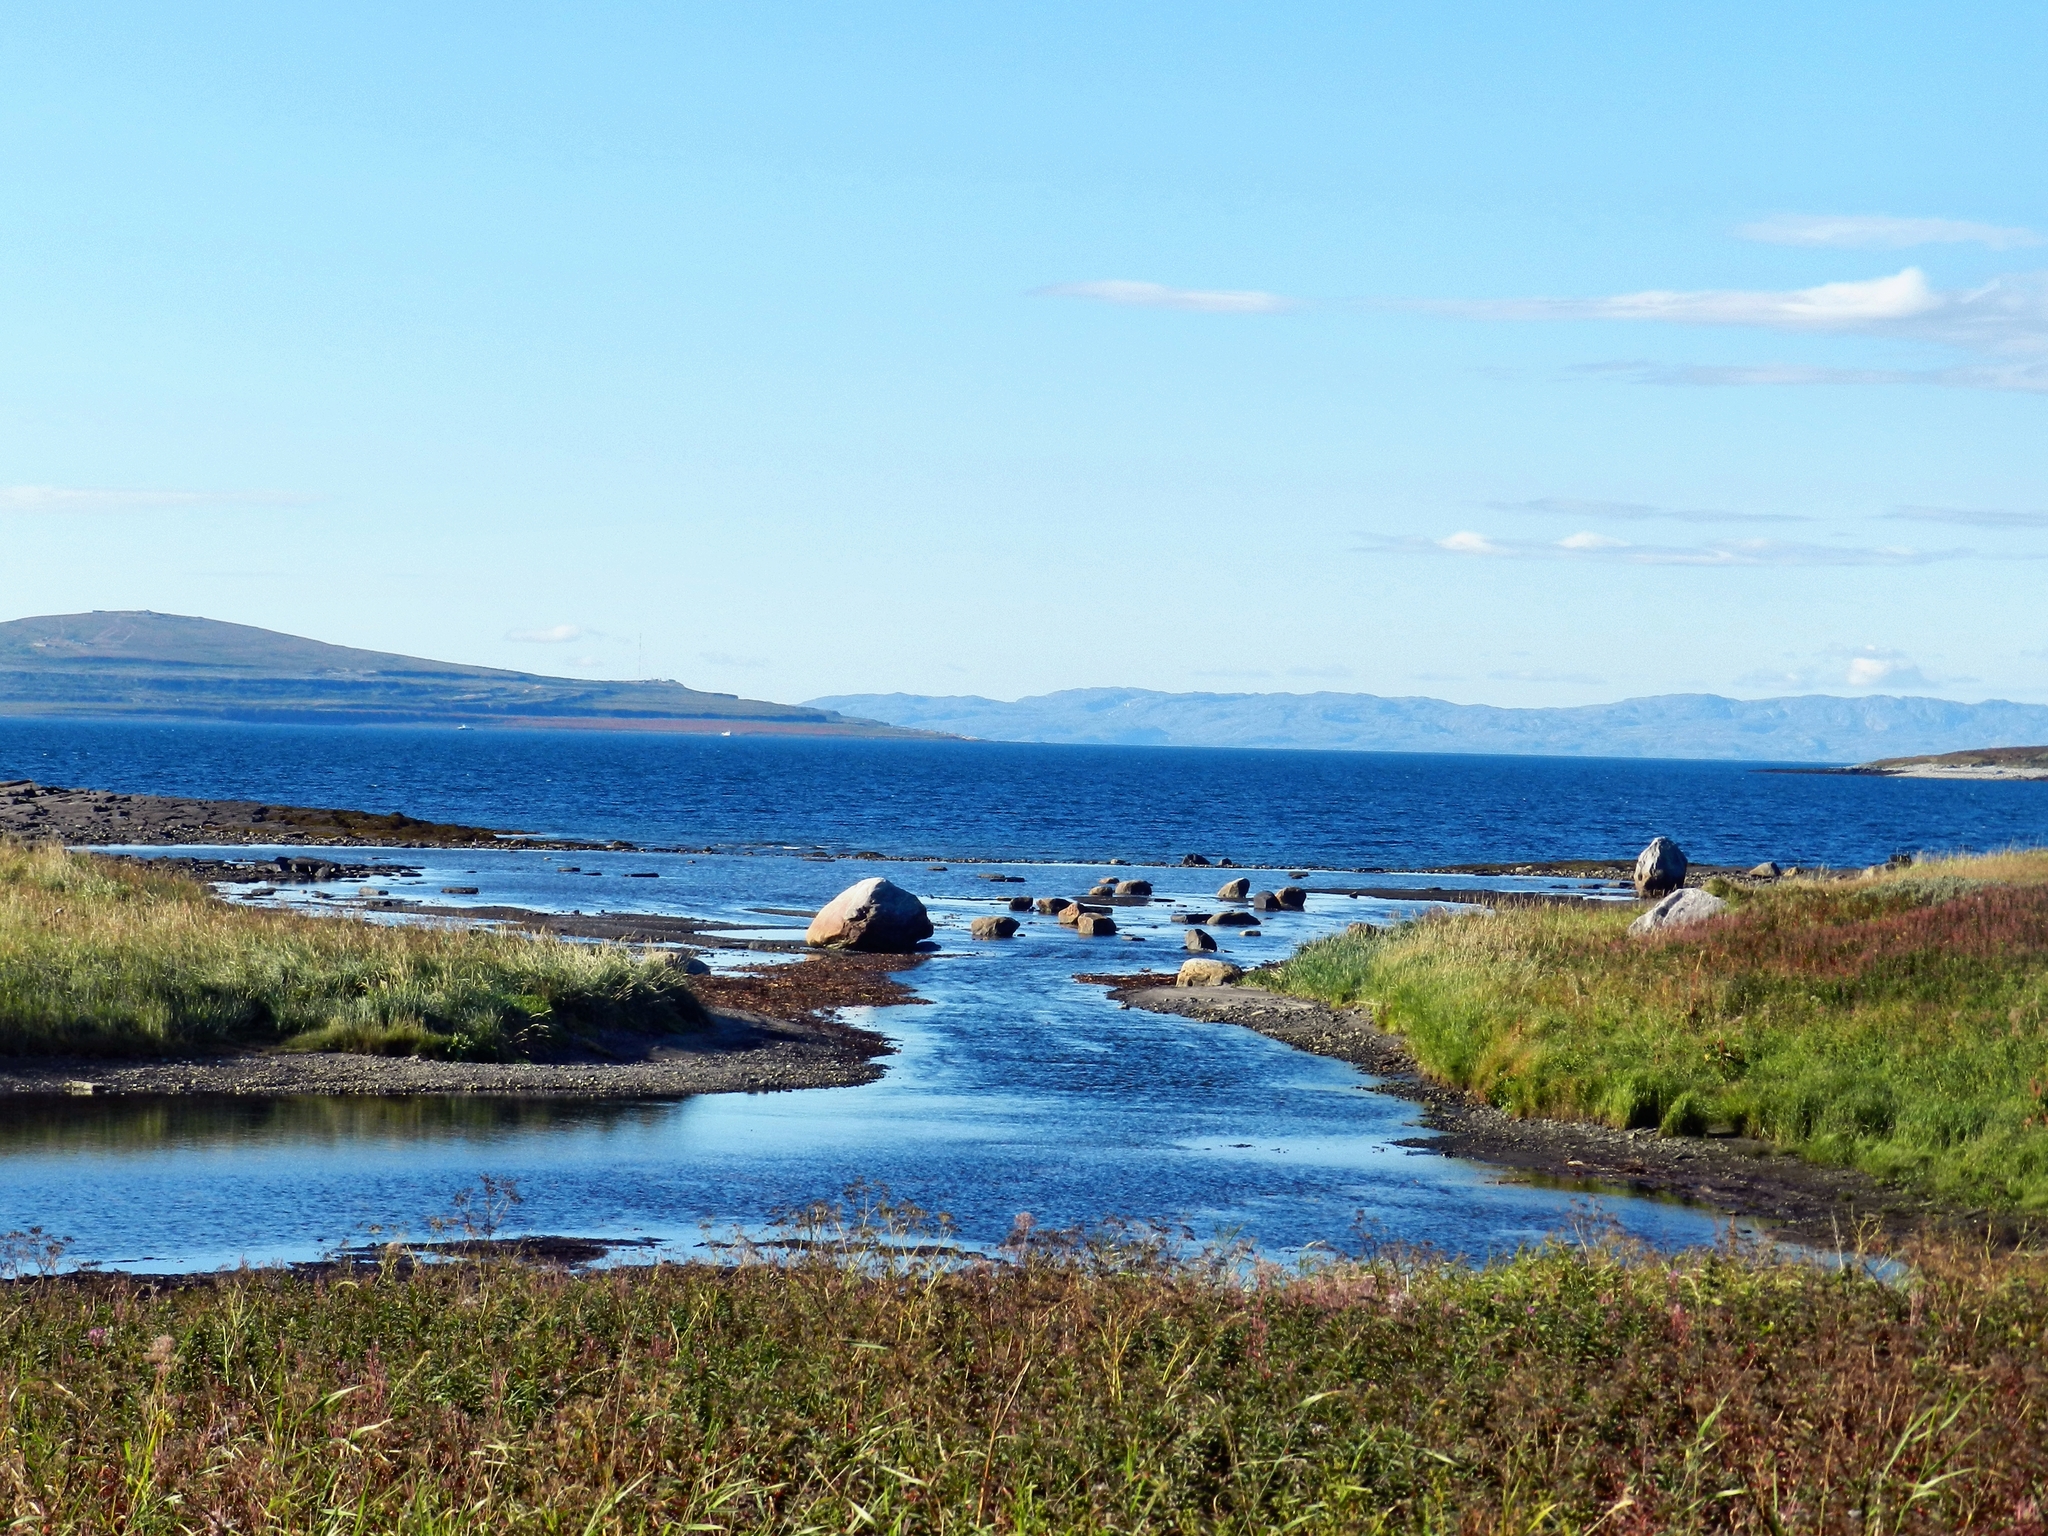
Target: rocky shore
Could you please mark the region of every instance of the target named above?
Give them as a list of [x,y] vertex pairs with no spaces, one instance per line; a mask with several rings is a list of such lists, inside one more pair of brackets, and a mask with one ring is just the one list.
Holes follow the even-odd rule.
[[[0,834],[69,844],[157,846],[183,844],[440,847],[453,848],[502,846],[508,834],[487,828],[428,822],[397,813],[379,814],[353,810],[283,806],[250,801],[133,795],[91,789],[44,786],[28,780],[0,782]],[[521,846],[572,848],[591,845],[521,839]]]

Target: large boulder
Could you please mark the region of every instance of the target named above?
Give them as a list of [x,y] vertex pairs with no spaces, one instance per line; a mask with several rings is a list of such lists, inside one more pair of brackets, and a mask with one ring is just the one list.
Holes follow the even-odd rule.
[[1762,879],[1778,879],[1784,871],[1773,861],[1766,861],[1755,866],[1748,872],[1751,877]]
[[1265,912],[1278,911],[1282,909],[1282,904],[1276,894],[1270,891],[1261,890],[1252,894],[1249,904],[1254,911]]
[[1246,898],[1250,890],[1249,880],[1245,878],[1236,878],[1227,882],[1217,890],[1216,894],[1220,899],[1241,901]]
[[1043,915],[1055,915],[1074,905],[1072,901],[1063,897],[1037,898],[1032,904],[1036,911]]
[[1007,915],[986,915],[973,918],[970,924],[970,933],[973,938],[979,940],[1007,939],[1015,935],[1020,925],[1016,919]]
[[1661,896],[1682,886],[1689,867],[1689,859],[1674,841],[1659,835],[1640,853],[1635,865],[1634,882],[1638,894],[1645,897]]
[[1184,937],[1184,947],[1191,952],[1203,953],[1214,952],[1217,947],[1216,940],[1204,930],[1199,928],[1192,928],[1187,931]]
[[881,877],[862,880],[838,895],[813,918],[806,935],[807,945],[886,953],[908,953],[933,934],[933,927],[923,903],[909,892]]
[[1151,882],[1141,879],[1118,881],[1114,894],[1121,896],[1142,896],[1149,897],[1154,893]]
[[1074,924],[1077,934],[1083,937],[1100,937],[1113,936],[1117,931],[1115,921],[1109,915],[1083,912]]
[[1213,914],[1210,919],[1211,926],[1257,926],[1259,919],[1249,912],[1241,910],[1231,910]]
[[1307,893],[1304,888],[1294,885],[1281,887],[1275,894],[1280,907],[1292,911],[1302,911],[1305,907]]
[[1241,968],[1229,962],[1212,958],[1191,958],[1183,962],[1176,976],[1175,983],[1177,987],[1216,986],[1234,983],[1242,976]]
[[1027,913],[1032,911],[1034,906],[1033,899],[1027,896],[1017,896],[1009,899],[1007,904],[1010,911],[1015,912]]
[[1727,909],[1727,902],[1705,890],[1693,888],[1673,891],[1629,925],[1628,933],[1634,937],[1646,937],[1692,926],[1713,918]]

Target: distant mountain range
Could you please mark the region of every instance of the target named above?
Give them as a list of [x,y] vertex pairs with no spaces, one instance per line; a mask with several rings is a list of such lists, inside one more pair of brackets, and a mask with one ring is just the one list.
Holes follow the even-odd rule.
[[695,690],[673,681],[593,682],[442,662],[345,647],[238,624],[142,611],[45,616],[0,623],[0,716],[131,717],[358,724],[429,723],[744,734],[907,736],[920,733],[814,706],[793,706]]
[[2048,742],[2048,706],[1992,701],[1976,704],[1886,695],[1851,698],[1811,695],[1747,701],[1706,694],[1671,694],[1569,708],[1508,708],[1360,694],[1186,694],[1108,688],[1071,690],[1005,702],[973,696],[855,695],[814,699],[810,704],[908,727],[1006,741],[1536,755],[1687,758],[1828,764],[1992,746]]

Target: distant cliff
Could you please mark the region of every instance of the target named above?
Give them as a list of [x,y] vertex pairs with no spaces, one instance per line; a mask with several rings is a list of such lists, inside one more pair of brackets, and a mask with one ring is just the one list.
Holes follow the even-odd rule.
[[1688,758],[1794,763],[1853,763],[1877,757],[1940,752],[1982,744],[2048,741],[2048,706],[1993,701],[1974,704],[1901,696],[1838,697],[1815,695],[1744,701],[1707,694],[1673,694],[1581,707],[1516,709],[1364,694],[1175,694],[1132,689],[1083,689],[1002,702],[973,696],[861,695],[815,699],[810,704],[929,730],[1011,741],[1541,755]]
[[0,622],[0,716],[131,717],[362,724],[429,723],[567,728],[823,735],[899,736],[919,733],[813,706],[794,706],[698,691],[670,681],[594,682],[456,664],[344,647],[238,624],[147,612],[97,612]]

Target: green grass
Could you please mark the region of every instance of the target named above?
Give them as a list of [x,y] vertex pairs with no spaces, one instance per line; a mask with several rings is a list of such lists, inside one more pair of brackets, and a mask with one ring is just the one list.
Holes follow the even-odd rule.
[[1871,879],[1798,882],[1733,895],[1734,910],[1705,926],[1644,942],[1623,933],[1634,912],[1534,907],[1430,918],[1390,930],[1357,929],[1310,945],[1258,978],[1275,989],[1340,1004],[1371,1003],[1380,1024],[1406,1037],[1424,1070],[1515,1114],[1581,1118],[1683,1134],[1724,1127],[1767,1139],[1814,1159],[1855,1166],[1956,1201],[2026,1212],[2048,1212],[2048,853],[2029,852],[1916,866]]
[[697,1027],[705,1016],[678,969],[656,955],[512,934],[375,925],[347,918],[316,918],[230,907],[192,880],[43,846],[0,840],[0,1055],[145,1056],[250,1046],[515,1060],[550,1052],[580,1033],[613,1025],[653,1032]]
[[1409,1255],[1250,1276],[1108,1247],[1049,1250],[1000,1267],[889,1262],[874,1251],[810,1250],[789,1265],[667,1266],[575,1277],[484,1262],[318,1280],[255,1272],[171,1288],[128,1279],[34,1279],[0,1290],[0,1506],[16,1530],[53,1533],[916,1532],[2011,1532],[2039,1536],[2048,1483],[2048,1266],[2039,1259],[1922,1253],[1910,1287],[1722,1254],[1662,1259],[1589,1245],[1531,1252],[1481,1269]]

